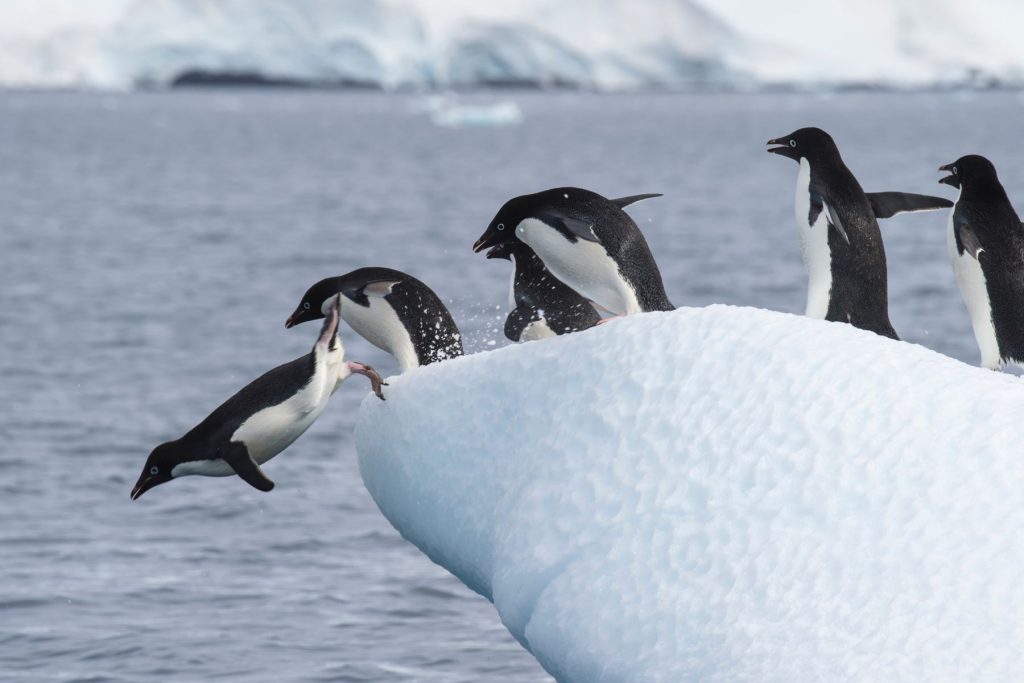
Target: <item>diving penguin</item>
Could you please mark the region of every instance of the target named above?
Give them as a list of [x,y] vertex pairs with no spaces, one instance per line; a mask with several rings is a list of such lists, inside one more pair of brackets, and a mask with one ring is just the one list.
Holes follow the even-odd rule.
[[225,476],[236,474],[252,486],[262,491],[270,491],[275,485],[259,467],[284,450],[310,427],[323,411],[330,397],[352,373],[367,375],[377,396],[383,400],[381,378],[370,366],[344,361],[344,349],[337,333],[339,316],[337,302],[333,301],[319,337],[310,353],[275,368],[253,381],[225,402],[181,438],[161,444],[152,451],[131,493],[133,501],[152,488],[184,475]]

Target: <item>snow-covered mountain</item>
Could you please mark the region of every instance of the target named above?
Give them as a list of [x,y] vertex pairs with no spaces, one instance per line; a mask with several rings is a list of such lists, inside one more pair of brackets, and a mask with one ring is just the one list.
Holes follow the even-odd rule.
[[562,85],[599,89],[723,87],[744,88],[778,84],[922,86],[995,82],[1024,84],[1024,44],[1017,36],[1024,23],[1024,5],[1014,0],[864,0],[854,3],[790,0],[762,3],[751,0],[320,0],[100,0],[87,6],[71,0],[6,0],[0,11],[0,84],[13,86],[126,88],[141,84],[164,86],[184,76],[194,78],[248,77],[319,84],[356,84],[386,88],[438,88],[505,84]]

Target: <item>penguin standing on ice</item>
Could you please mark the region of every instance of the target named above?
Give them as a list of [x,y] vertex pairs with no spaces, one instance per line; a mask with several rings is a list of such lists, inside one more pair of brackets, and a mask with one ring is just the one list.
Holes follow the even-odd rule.
[[512,309],[506,320],[504,330],[506,337],[516,342],[533,340],[583,330],[598,324],[601,318],[591,303],[552,275],[533,251],[525,243],[515,240],[495,246],[487,252],[487,259],[502,258],[512,262],[513,272],[510,294],[510,305]]
[[666,294],[659,269],[640,230],[623,208],[636,201],[661,195],[649,194],[610,199],[581,188],[564,187],[516,197],[506,202],[474,245],[475,252],[518,240],[528,245],[553,275],[581,295],[617,316],[649,311],[665,311],[675,309]]
[[335,295],[340,293],[341,318],[366,340],[395,357],[403,373],[410,369],[463,355],[462,337],[450,313],[437,295],[426,285],[410,275],[389,268],[365,267],[338,277],[327,278],[316,283],[309,288],[286,323],[287,329],[310,320],[323,318]]
[[809,278],[806,316],[847,323],[898,340],[888,316],[886,258],[877,219],[890,217],[901,212],[933,210],[950,207],[952,203],[942,198],[896,192],[866,193],[843,161],[831,136],[819,128],[802,128],[789,135],[768,141],[768,151],[797,161],[800,165],[796,190],[796,220],[801,242],[801,250]]
[[151,453],[131,493],[133,501],[153,487],[184,475],[227,476],[235,474],[260,491],[270,491],[275,485],[264,473],[260,466],[284,450],[310,427],[323,411],[330,397],[352,373],[367,375],[377,396],[383,400],[381,378],[370,366],[344,361],[344,348],[337,334],[339,314],[336,301],[329,310],[318,340],[310,353],[273,369],[249,384],[221,405],[199,424],[179,439],[159,445]]
[[968,155],[938,169],[950,174],[939,181],[961,190],[950,215],[947,236],[949,254],[960,290],[970,315],[975,336],[980,350],[982,367],[998,370],[1006,361],[1024,365],[1024,228],[999,179],[994,165],[983,156]]

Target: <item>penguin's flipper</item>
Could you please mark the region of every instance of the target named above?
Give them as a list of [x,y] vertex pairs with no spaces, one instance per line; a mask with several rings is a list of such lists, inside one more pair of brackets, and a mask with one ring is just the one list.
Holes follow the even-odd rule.
[[955,229],[955,234],[958,251],[958,254],[962,256],[965,252],[977,261],[980,253],[984,250],[973,228],[967,222],[957,222]]
[[827,203],[823,203],[828,216],[829,222],[829,227],[836,229],[839,234],[847,244],[850,244],[850,240],[839,217],[838,212],[834,210],[832,206]]
[[390,294],[394,286],[400,283],[400,280],[381,280],[372,282],[366,284],[363,289],[363,293],[368,296],[385,297]]
[[530,306],[524,306],[520,305],[511,311],[507,316],[504,327],[504,335],[511,341],[516,342],[520,342],[523,333],[529,325],[535,322],[539,319],[534,308]]
[[239,442],[231,442],[221,454],[221,458],[231,466],[238,476],[255,488],[261,491],[268,492],[274,488],[274,482],[267,477],[249,453],[245,445]]
[[538,214],[537,218],[565,234],[567,238],[571,237],[599,243],[600,242],[594,231],[592,222],[566,215],[556,210],[547,210]]
[[888,218],[900,213],[936,210],[953,207],[953,202],[944,198],[911,193],[895,192],[880,192],[876,193],[865,193],[871,205],[876,218]]
[[823,201],[821,196],[813,191],[809,193],[808,227],[813,227],[815,224],[824,206]]
[[314,349],[323,349],[334,350],[336,346],[337,333],[340,316],[340,294],[334,296],[334,301],[326,314],[322,328]]
[[624,208],[636,202],[651,198],[655,198],[663,196],[661,193],[648,193],[646,194],[642,194],[634,195],[611,199],[610,201],[615,204],[620,208]]

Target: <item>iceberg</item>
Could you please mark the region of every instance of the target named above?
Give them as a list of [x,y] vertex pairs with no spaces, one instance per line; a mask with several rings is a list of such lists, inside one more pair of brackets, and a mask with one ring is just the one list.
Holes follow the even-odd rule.
[[1019,378],[972,367],[919,346],[884,338],[846,325],[762,310],[717,305],[630,316],[590,330],[459,358],[392,378],[385,403],[369,397],[361,406],[356,432],[360,471],[376,504],[402,536],[493,604],[507,629],[560,682],[619,682],[1024,681],[1024,456],[1024,385]]
[[861,3],[811,3],[801,0],[760,3],[738,0],[426,0],[94,0],[87,11],[75,0],[7,0],[0,9],[0,85],[15,86],[128,88],[136,86],[160,87],[178,83],[265,83],[417,89],[476,88],[482,86],[555,86],[609,90],[648,88],[746,89],[767,86],[846,86],[919,87],[1024,83],[1024,52],[1019,47],[1018,27],[1024,23],[1024,5],[1007,0],[979,0],[971,4],[949,0],[867,0]]

